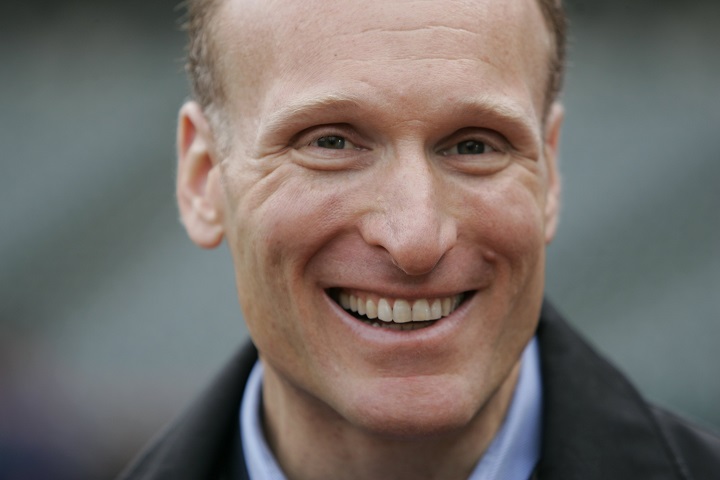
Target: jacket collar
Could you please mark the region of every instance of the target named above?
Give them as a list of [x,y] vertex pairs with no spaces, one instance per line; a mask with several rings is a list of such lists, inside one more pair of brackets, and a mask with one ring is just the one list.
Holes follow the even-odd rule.
[[674,460],[675,456],[669,447],[648,405],[636,390],[616,368],[598,354],[564,322],[558,313],[549,303],[544,302],[537,334],[539,340],[544,397],[542,453],[538,471],[539,479],[625,480],[646,479],[668,480],[681,478]]
[[248,476],[245,470],[239,438],[239,408],[246,381],[257,358],[257,351],[249,341],[232,359],[210,385],[206,392],[178,419],[159,435],[116,480],[179,480],[218,479],[247,480]]

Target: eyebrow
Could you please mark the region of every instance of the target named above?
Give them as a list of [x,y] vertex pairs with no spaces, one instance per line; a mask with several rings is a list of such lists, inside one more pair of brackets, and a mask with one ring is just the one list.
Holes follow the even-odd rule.
[[452,108],[459,113],[470,111],[477,115],[484,116],[492,116],[508,122],[519,122],[524,123],[526,118],[532,114],[510,102],[498,101],[497,96],[485,95],[460,100],[452,105]]
[[327,116],[347,111],[351,109],[361,109],[361,103],[359,99],[351,95],[341,94],[326,94],[328,95],[302,97],[284,105],[271,113],[260,124],[259,132],[261,136],[271,135],[286,128],[290,125],[296,124],[306,119],[315,118],[320,114]]
[[486,95],[460,100],[452,105],[453,114],[457,116],[468,115],[474,117],[487,118],[498,124],[511,128],[527,139],[539,143],[543,130],[543,119],[539,117],[537,125],[532,121],[537,118],[537,111],[531,102],[529,111],[513,101],[504,101],[504,97],[499,97],[495,95]]
[[[270,113],[261,123],[258,133],[262,136],[272,135],[292,126],[307,120],[317,121],[354,110],[364,110],[363,104],[368,102],[352,94],[341,94],[308,95],[284,104],[278,109]],[[536,138],[540,132],[535,129],[529,119],[535,118],[536,113],[534,109],[529,111],[516,104],[516,102],[506,101],[496,95],[479,95],[454,101],[449,107],[450,116],[459,117],[472,117],[485,118],[491,120],[495,123],[521,129],[525,137],[529,136]]]

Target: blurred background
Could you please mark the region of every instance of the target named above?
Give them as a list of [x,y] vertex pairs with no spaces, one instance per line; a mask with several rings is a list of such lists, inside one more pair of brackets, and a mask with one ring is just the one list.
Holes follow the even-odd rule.
[[[0,134],[0,478],[17,479],[111,479],[153,433],[184,407],[247,336],[235,296],[233,273],[226,248],[204,252],[190,244],[179,224],[173,196],[175,117],[188,91],[183,69],[184,41],[175,0],[13,1],[0,23]],[[713,0],[671,1],[575,0],[570,3],[571,43],[565,98],[567,112],[561,160],[564,182],[564,208],[559,236],[549,251],[548,294],[581,330],[634,380],[647,397],[715,429],[720,429],[720,152],[716,144],[720,136],[720,3]]]

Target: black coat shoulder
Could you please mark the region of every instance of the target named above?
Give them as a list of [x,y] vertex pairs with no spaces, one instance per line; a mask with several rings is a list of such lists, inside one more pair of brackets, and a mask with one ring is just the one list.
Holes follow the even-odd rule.
[[696,480],[711,480],[720,479],[720,436],[694,424],[680,417],[673,413],[658,407],[653,407],[652,411],[671,449],[676,452],[680,470],[684,472],[686,478]]
[[629,480],[642,479],[665,480],[720,480],[720,438],[689,423],[647,401],[624,375],[568,325],[558,311],[546,302],[543,306],[538,332],[544,393],[543,436],[541,459],[537,471],[539,480]]

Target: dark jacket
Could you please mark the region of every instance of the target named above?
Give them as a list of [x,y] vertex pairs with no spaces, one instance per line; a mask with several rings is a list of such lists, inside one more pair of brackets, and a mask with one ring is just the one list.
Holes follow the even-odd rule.
[[[581,480],[660,480],[681,479],[685,480],[720,479],[720,438],[691,425],[675,416],[647,403],[625,377],[597,353],[571,329],[547,302],[543,307],[537,334],[539,340],[544,398],[542,453],[535,475],[540,480],[576,479]],[[238,480],[248,478],[240,442],[238,414],[245,383],[257,356],[254,346],[247,344],[235,357],[206,392],[183,416],[160,435],[119,478],[119,480]]]

